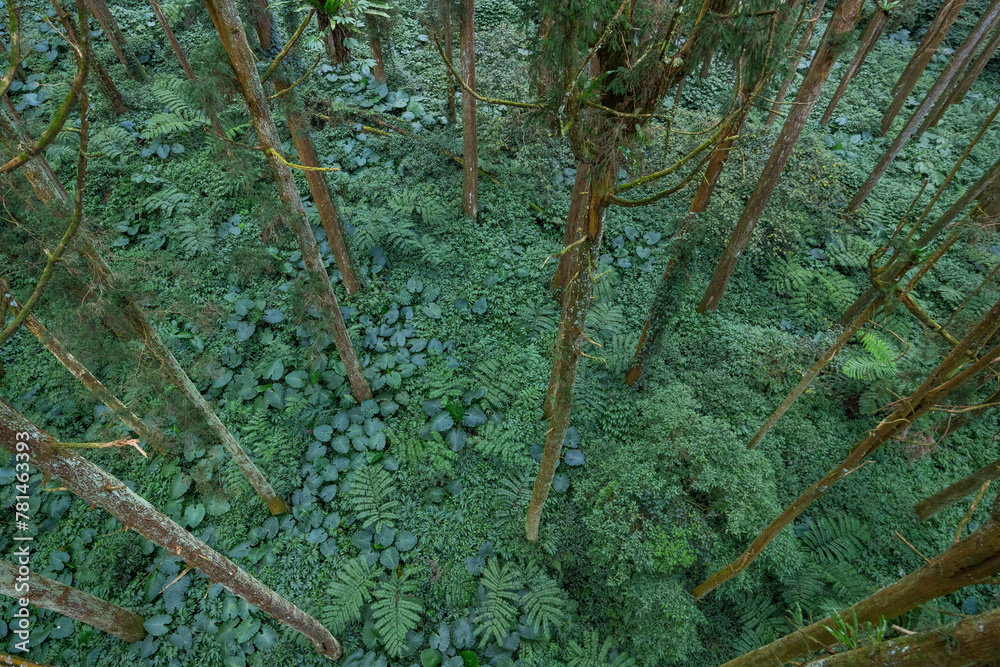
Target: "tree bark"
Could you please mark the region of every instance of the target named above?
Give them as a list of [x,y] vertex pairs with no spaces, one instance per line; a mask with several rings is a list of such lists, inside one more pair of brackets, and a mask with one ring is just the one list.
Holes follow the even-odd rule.
[[[149,323],[139,306],[126,295],[116,294],[122,313],[136,336],[161,364],[166,375],[205,420],[208,426],[263,500],[272,514],[281,514],[288,511],[287,505],[276,495],[269,483],[197,389],[182,367]],[[68,195],[42,156],[37,156],[25,164],[23,171],[42,202],[71,204]],[[114,273],[104,260],[85,229],[81,229],[76,238],[76,249],[94,274],[94,281],[102,290],[110,287],[114,281]],[[16,143],[21,135],[4,106],[0,111],[0,138],[5,144]]]
[[951,82],[965,67],[969,57],[985,34],[987,34],[1000,16],[1000,0],[993,0],[976,25],[961,46],[955,53],[912,116],[884,154],[868,178],[848,205],[846,213],[850,214],[855,212],[871,193],[891,164],[903,149],[906,143],[918,129],[938,98],[948,87]]
[[[463,212],[474,219],[478,218],[478,158],[477,135],[476,98],[465,91],[462,96],[463,142]],[[474,0],[463,0],[460,24],[460,50],[461,74],[466,84],[470,89],[475,90],[475,37]]]
[[826,33],[815,55],[803,82],[753,193],[744,209],[725,249],[703,298],[697,309],[700,314],[715,310],[743,252],[751,239],[756,225],[807,121],[811,111],[832,67],[844,45],[847,34],[853,31],[860,17],[860,11],[864,0],[840,0],[827,27]]
[[[104,0],[86,0],[89,7],[101,26],[120,62],[124,66],[129,77],[141,81],[146,79],[147,75],[141,63],[139,62]],[[87,26],[81,26],[82,30]]]
[[98,78],[98,85],[102,93],[108,101],[114,115],[119,116],[130,111],[113,79],[99,60],[93,58],[92,62],[94,70]]
[[958,16],[966,0],[945,0],[945,1],[892,90],[893,100],[883,116],[881,126],[882,134],[886,135],[902,107]]
[[256,70],[240,19],[233,0],[206,0],[206,6],[229,57],[231,66],[238,80],[282,202],[290,209],[286,219],[296,238],[308,274],[321,302],[326,319],[356,399],[361,402],[372,398],[371,390],[363,373],[322,260],[290,169],[281,158],[281,142]]
[[[149,0],[152,9],[161,28],[171,45],[172,49],[188,80],[192,81],[196,80],[195,74],[165,16],[157,0]],[[216,134],[222,137],[226,136],[224,129],[215,113],[203,99],[202,101],[203,106]]]
[[82,500],[107,510],[129,530],[133,530],[183,560],[189,568],[198,570],[210,580],[308,638],[319,653],[333,660],[339,659],[342,654],[341,644],[317,621],[264,585],[227,558],[196,538],[104,470],[71,450],[57,447],[55,439],[24,418],[5,401],[0,398],[0,444],[20,460],[26,456],[32,465],[47,475],[58,479]]
[[593,167],[589,170],[590,176],[586,222],[581,239],[563,250],[569,257],[569,275],[563,296],[560,321],[555,343],[556,349],[545,405],[550,424],[538,473],[535,479],[525,525],[525,533],[528,541],[537,542],[540,519],[560,457],[570,419],[577,370],[584,340],[584,329],[594,283],[592,272],[602,239],[606,205],[605,198],[614,179],[609,167]]
[[927,128],[936,126],[951,105],[960,103],[974,84],[1000,44],[1000,30],[998,30],[987,44],[973,60],[971,64],[960,77],[956,76],[952,81],[948,92],[939,97],[937,102],[930,114],[926,117],[918,131],[917,136],[923,133]]
[[[449,64],[453,63],[453,26],[452,3],[450,0],[444,3],[444,14],[443,18],[444,24],[443,28],[445,57]],[[456,124],[456,83],[450,73],[446,75],[447,87],[448,120],[451,125]]]
[[863,65],[865,60],[873,49],[888,23],[890,18],[890,12],[886,11],[880,7],[877,7],[860,39],[859,45],[854,57],[848,67],[820,121],[820,125],[828,125],[835,110],[846,91],[850,82]]
[[966,361],[966,356],[987,340],[1000,316],[999,300],[968,332],[937,367],[913,393],[901,402],[898,408],[852,448],[845,460],[804,492],[761,532],[742,555],[693,590],[692,594],[697,600],[740,573],[755,560],[771,541],[814,502],[825,494],[836,482],[850,474],[884,444],[946,397],[951,392],[992,363],[1000,353],[1000,345],[996,346],[956,375],[955,370]]
[[368,32],[369,45],[375,65],[374,69],[372,73],[375,79],[382,84],[386,83],[385,65],[382,50],[380,31],[381,23],[378,16],[371,14],[365,15]]
[[[588,191],[590,183],[591,168],[589,164],[578,161],[564,235],[564,249],[569,247],[584,235],[587,224],[589,201]],[[564,251],[560,256],[557,269],[551,287],[553,294],[557,301],[561,302],[563,290],[570,276],[571,264],[575,261],[571,254]]]
[[705,212],[716,185],[734,144],[753,105],[747,103],[754,87],[743,84],[739,89],[736,99],[736,104],[741,107],[740,111],[732,120],[723,134],[723,138],[714,149],[706,167],[704,174],[693,199],[689,214],[699,214]]
[[347,31],[343,24],[339,23],[331,29],[331,19],[321,11],[317,11],[316,15],[319,30],[322,34],[323,45],[331,64],[335,66],[349,62],[352,54],[346,45]]
[[938,513],[960,501],[980,488],[987,482],[1000,478],[1000,459],[981,468],[970,475],[914,505],[914,509],[921,521],[925,521]]
[[[989,518],[981,528],[964,540],[949,548],[917,570],[838,614],[842,621],[853,626],[856,617],[859,628],[866,623],[878,624],[881,619],[894,619],[924,603],[977,583],[1000,571],[1000,526],[997,521],[996,502]],[[839,641],[826,629],[836,627],[837,619],[829,617],[728,662],[722,667],[770,667],[785,664],[797,657],[818,649],[835,646]],[[873,659],[864,665],[894,665],[985,664],[981,662],[941,663],[930,660],[928,655],[916,650],[924,638],[913,635],[893,641],[914,640],[914,658],[906,659],[899,653],[894,661],[882,662]],[[939,637],[944,646],[973,651],[978,644],[963,644],[964,638],[987,633],[979,624],[963,625],[958,648],[949,644],[947,638]],[[992,629],[983,641],[993,646],[995,633]],[[855,663],[819,662],[811,665],[835,665]],[[995,619],[1000,612],[993,610],[990,618]],[[870,646],[860,651],[874,651]],[[825,660],[837,660],[836,656]],[[974,619],[966,619],[963,624]]]
[[906,635],[871,646],[864,646],[809,662],[805,667],[868,667],[874,665],[914,666],[932,665],[936,667],[965,667],[969,665],[994,665],[1000,656],[1000,610],[994,610],[964,619],[953,625]]
[[[21,569],[9,561],[0,559],[0,593],[16,599],[26,599],[39,608],[49,610],[104,631],[130,643],[142,640],[147,635],[144,626],[144,617],[78,589],[32,572],[26,565]],[[16,620],[11,620],[11,630],[15,631]],[[14,555],[19,554],[15,548]]]
[[797,65],[805,55],[819,19],[825,6],[826,0],[817,0],[813,13],[805,28],[803,35],[796,49],[791,56],[790,70],[783,81],[766,122],[767,127],[772,126],[779,115],[787,93],[797,73]]

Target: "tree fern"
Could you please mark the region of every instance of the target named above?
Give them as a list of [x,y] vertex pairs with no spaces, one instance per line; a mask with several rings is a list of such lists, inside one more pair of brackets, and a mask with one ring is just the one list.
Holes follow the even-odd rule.
[[806,527],[801,536],[802,541],[821,563],[834,561],[851,562],[855,560],[864,552],[865,544],[869,537],[868,529],[856,518],[849,516],[839,516],[834,518],[824,517],[817,520],[806,519]]
[[418,584],[410,579],[410,572],[405,572],[401,577],[391,576],[380,584],[374,594],[375,601],[372,605],[372,614],[375,624],[388,653],[394,657],[401,657],[407,647],[407,633],[419,625],[425,607],[411,595],[418,589]]
[[867,355],[856,354],[847,360],[844,365],[842,371],[846,375],[854,379],[868,381],[879,380],[886,381],[896,376],[895,351],[884,341],[874,334],[869,332],[864,335],[862,339],[863,344],[868,353]]
[[190,211],[193,205],[189,195],[173,185],[167,185],[146,197],[144,204],[145,210],[150,212],[159,211],[169,218],[176,213],[186,213]]
[[188,259],[202,253],[208,252],[214,245],[215,234],[214,230],[202,221],[185,216],[174,221],[170,228],[171,236],[175,237],[181,250]]
[[495,411],[501,411],[507,407],[517,391],[508,379],[511,375],[505,372],[501,360],[496,357],[492,357],[475,366],[472,375],[476,385],[485,389],[486,393],[482,400],[485,406]]
[[330,602],[322,608],[322,623],[336,633],[342,632],[346,627],[361,620],[364,605],[371,602],[375,583],[374,574],[365,557],[361,556],[346,563],[337,573],[336,580],[327,587]]
[[362,523],[362,528],[366,529],[371,526],[391,525],[399,516],[394,512],[399,506],[399,502],[391,498],[392,486],[390,475],[381,466],[370,465],[354,470],[348,477],[346,494],[349,505]]
[[551,627],[558,627],[567,619],[567,598],[565,593],[558,582],[547,576],[539,566],[531,566],[526,575],[528,592],[522,600],[523,609],[529,621],[536,633],[544,631],[547,636]]
[[518,593],[523,584],[520,571],[516,563],[506,562],[501,566],[496,557],[489,560],[484,570],[479,594],[480,598],[480,605],[475,615],[477,630],[481,637],[481,645],[485,645],[490,639],[499,644],[508,634],[517,614],[517,601]]
[[637,663],[625,653],[612,657],[614,644],[613,640],[609,637],[602,643],[597,631],[584,631],[582,644],[572,640],[568,643],[567,652],[567,667],[636,667]]

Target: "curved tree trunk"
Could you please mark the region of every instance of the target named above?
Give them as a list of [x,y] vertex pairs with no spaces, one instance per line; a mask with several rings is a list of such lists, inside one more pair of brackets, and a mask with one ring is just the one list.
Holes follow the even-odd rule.
[[120,62],[124,66],[129,77],[141,81],[147,77],[145,70],[136,57],[116,21],[107,6],[104,0],[86,0],[87,4],[91,11],[98,20],[104,32],[112,46]]
[[791,56],[790,70],[783,81],[774,102],[766,122],[768,127],[772,126],[779,115],[787,93],[796,75],[798,64],[805,55],[819,19],[825,6],[826,0],[817,0],[814,10],[806,26],[802,37],[796,49]]
[[860,11],[864,0],[840,0],[827,27],[826,33],[815,55],[796,97],[795,103],[788,113],[783,127],[754,190],[738,221],[697,311],[703,313],[715,310],[744,250],[752,237],[753,231],[806,123],[814,105],[844,44],[847,34],[853,31],[860,17]]
[[893,100],[883,116],[881,124],[882,135],[887,135],[891,125],[945,37],[958,16],[966,0],[945,0],[945,1],[892,90]]
[[312,284],[322,305],[326,321],[342,361],[355,398],[360,402],[373,398],[371,390],[364,376],[315,240],[290,169],[281,154],[281,142],[256,70],[241,22],[233,0],[206,0],[206,6],[224,46],[250,112],[261,146],[264,151],[282,202],[290,209],[286,219],[294,234]]
[[[0,559],[0,594],[18,599],[25,598],[38,608],[45,609],[84,623],[131,643],[142,640],[146,635],[144,617],[78,589],[32,572],[26,565],[28,558],[24,558],[25,565],[22,569],[7,560]],[[9,619],[12,634],[18,635],[16,619]],[[15,547],[13,554],[18,557],[19,550]]]
[[86,502],[107,510],[126,527],[181,558],[189,568],[198,570],[208,578],[276,620],[305,636],[319,653],[333,660],[339,659],[342,654],[341,644],[319,623],[290,602],[265,586],[236,564],[195,537],[103,469],[70,450],[58,446],[56,440],[23,417],[4,400],[0,398],[0,444],[10,453],[27,452],[32,465],[47,475],[61,480],[70,491]]
[[828,125],[835,110],[846,91],[850,82],[863,65],[865,60],[873,49],[888,23],[890,18],[890,13],[881,8],[877,7],[860,39],[859,45],[854,57],[847,69],[820,121],[820,125]]
[[[465,91],[462,96],[463,138],[463,212],[474,219],[478,218],[478,158],[476,100],[474,96]],[[460,22],[460,49],[461,75],[469,89],[476,90],[475,73],[475,37],[474,0],[463,0]]]
[[[1000,570],[1000,527],[996,502],[985,525],[964,540],[949,548],[917,570],[839,613],[839,621],[851,627],[857,621],[858,627],[896,618],[922,604],[982,581]],[[932,631],[937,641],[928,645],[924,633],[893,640],[899,647],[913,641],[914,650],[912,659],[899,653],[889,662],[878,661],[879,647],[866,647],[859,649],[865,657],[865,662],[837,662],[838,656],[828,657],[817,663],[808,663],[817,667],[824,665],[954,665],[987,664],[974,659],[980,640],[985,646],[996,647],[998,629],[985,629],[985,623],[968,624],[971,618],[960,623],[964,630],[955,634],[956,644]],[[838,618],[828,617],[726,663],[723,667],[771,667],[788,663],[798,656],[840,643],[829,630],[837,627]],[[938,662],[932,658],[936,655],[945,656],[952,653],[955,658],[962,656],[969,659],[963,662]],[[987,614],[993,624],[1000,612],[995,610]],[[936,645],[945,649],[939,654],[933,653]],[[926,647],[929,653],[922,652],[916,647]]]
[[939,97],[966,66],[969,58],[982,38],[987,34],[1000,16],[1000,0],[994,0],[944,69],[917,109],[886,151],[868,178],[851,201],[846,210],[848,214],[856,212],[862,203],[866,200],[894,160],[903,149],[906,143],[917,130]]
[[900,403],[900,407],[878,424],[869,434],[853,447],[849,455],[821,479],[806,490],[758,535],[744,553],[694,589],[691,594],[698,599],[739,574],[754,561],[771,541],[817,500],[827,493],[834,484],[853,472],[875,452],[903,429],[941,402],[953,391],[991,364],[1000,353],[1000,345],[995,346],[956,375],[956,370],[966,363],[968,354],[984,343],[992,333],[1000,315],[999,300],[969,331],[916,390]]
[[[163,343],[137,304],[125,295],[117,294],[122,312],[136,336],[162,366],[165,373],[203,418],[211,430],[263,500],[272,514],[281,514],[288,511],[287,505],[276,495],[269,483],[197,389],[175,357]],[[42,156],[37,156],[25,164],[23,170],[42,203],[70,203],[69,196]],[[93,273],[95,282],[108,289],[114,281],[114,273],[100,255],[85,228],[77,234],[76,249]],[[6,145],[15,144],[23,134],[17,128],[4,105],[0,110],[0,138]]]

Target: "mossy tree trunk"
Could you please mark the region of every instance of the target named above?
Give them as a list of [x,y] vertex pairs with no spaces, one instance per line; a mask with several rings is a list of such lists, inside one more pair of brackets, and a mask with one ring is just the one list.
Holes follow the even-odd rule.
[[954,54],[920,104],[880,159],[876,166],[847,207],[847,214],[855,213],[869,196],[908,141],[917,131],[939,98],[948,88],[951,83],[966,67],[969,59],[985,36],[1000,17],[1000,0],[994,0],[980,18],[961,46]]
[[756,186],[736,225],[703,298],[697,309],[700,314],[715,310],[736,267],[743,252],[751,239],[757,223],[805,126],[811,111],[847,38],[857,25],[864,0],[840,0],[834,11],[824,36],[795,99]]
[[826,3],[826,0],[817,0],[813,13],[806,25],[801,39],[790,58],[790,69],[782,83],[776,96],[766,122],[767,126],[772,126],[781,113],[785,98],[796,75],[799,63],[804,56],[814,33],[815,29]]
[[321,11],[317,11],[316,15],[318,28],[322,35],[322,41],[331,65],[335,66],[348,63],[351,59],[351,52],[345,43],[349,33],[343,23],[339,23],[331,28],[331,19]]
[[367,26],[369,45],[375,65],[374,69],[372,73],[375,79],[382,84],[386,83],[385,65],[382,48],[381,32],[383,25],[380,17],[373,14],[366,14],[365,18]]
[[319,623],[289,601],[264,585],[236,564],[195,537],[103,469],[70,450],[60,447],[54,438],[27,420],[5,401],[0,398],[0,444],[9,452],[27,451],[32,465],[48,476],[59,479],[70,491],[86,502],[108,511],[128,529],[134,531],[182,559],[189,568],[197,570],[208,578],[276,620],[305,636],[319,653],[335,661],[342,656],[341,644]]
[[917,133],[917,137],[929,128],[937,125],[949,107],[962,101],[980,75],[1000,44],[1000,30],[997,30],[990,40],[971,61],[971,63],[961,76],[954,77],[947,92],[939,97],[937,102],[932,110],[924,120]]
[[868,56],[874,48],[879,38],[890,21],[891,12],[884,10],[881,6],[877,6],[867,26],[860,39],[858,48],[853,59],[844,74],[836,90],[820,121],[820,125],[828,125],[834,112],[853,78],[860,70]]
[[147,75],[144,68],[135,55],[124,35],[106,4],[104,0],[86,0],[89,8],[97,19],[122,65],[124,66],[129,77],[141,81],[146,79]]
[[[23,569],[7,560],[0,559],[0,594],[19,599],[26,598],[35,606],[87,624],[130,643],[142,640],[146,635],[143,617],[119,606],[85,592],[33,572],[25,565]],[[15,545],[14,553],[16,558],[18,552]],[[12,627],[16,621],[9,619]]]
[[[478,218],[478,149],[476,103],[475,97],[466,91],[462,96],[463,142],[463,191],[462,202],[463,212],[474,219]],[[460,73],[468,88],[476,90],[475,69],[475,23],[474,0],[463,0],[461,5],[460,26]]]
[[311,282],[321,303],[328,327],[332,334],[355,398],[360,402],[373,398],[371,390],[364,376],[315,240],[290,169],[281,153],[281,142],[249,48],[244,30],[233,0],[206,0],[206,6],[224,46],[248,107],[280,198],[289,210],[285,217],[296,239]]

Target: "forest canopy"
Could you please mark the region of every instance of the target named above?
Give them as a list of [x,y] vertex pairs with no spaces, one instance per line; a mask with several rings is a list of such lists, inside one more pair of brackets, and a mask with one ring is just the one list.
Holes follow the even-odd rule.
[[1000,236],[1000,0],[429,0],[410,4],[393,0],[0,0],[0,446],[0,663],[14,665],[556,667],[882,665],[908,654],[918,664],[979,665],[1000,662]]

